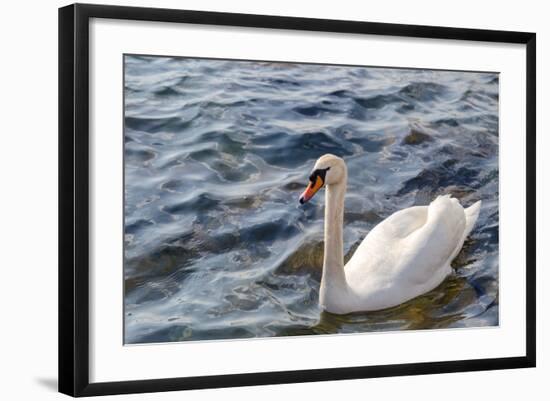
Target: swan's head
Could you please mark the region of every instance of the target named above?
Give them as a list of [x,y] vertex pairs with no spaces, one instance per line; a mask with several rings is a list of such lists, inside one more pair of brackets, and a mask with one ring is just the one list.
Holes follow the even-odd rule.
[[343,159],[337,156],[330,154],[325,154],[316,161],[309,179],[309,183],[306,189],[299,198],[299,202],[303,204],[307,202],[325,185],[334,185],[346,180],[347,174],[347,170],[346,165]]

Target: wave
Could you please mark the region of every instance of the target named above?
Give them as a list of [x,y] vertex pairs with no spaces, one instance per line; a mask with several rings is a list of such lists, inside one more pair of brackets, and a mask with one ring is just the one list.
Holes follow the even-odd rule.
[[[498,74],[376,68],[322,66],[298,64],[126,56],[124,153],[125,161],[125,342],[133,343],[355,332],[498,325],[498,204],[498,131]],[[344,217],[346,260],[373,226],[400,208],[429,203],[439,193],[451,193],[466,205],[484,199],[478,226],[453,265],[457,273],[430,294],[398,307],[375,313],[338,316],[322,313],[317,304],[323,253],[323,194],[301,207],[297,201],[315,160],[326,152],[347,158],[349,178]]]

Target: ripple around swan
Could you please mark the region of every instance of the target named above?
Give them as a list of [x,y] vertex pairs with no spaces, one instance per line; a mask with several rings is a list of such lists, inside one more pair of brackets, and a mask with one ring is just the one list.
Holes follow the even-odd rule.
[[[499,80],[497,74],[250,62],[161,57],[125,56],[125,227],[124,231],[125,343],[137,343],[302,335],[499,325],[499,274],[498,267],[499,225],[498,200]],[[441,193],[451,193],[467,207],[480,199],[484,201],[478,224],[453,264],[454,274],[433,291],[397,307],[382,311],[339,316],[321,312],[318,302],[323,254],[323,196],[318,196],[302,207],[297,202],[315,160],[325,152],[345,157],[349,169],[348,192],[346,196],[344,247],[347,261],[366,234],[392,212],[414,205],[424,205]]]

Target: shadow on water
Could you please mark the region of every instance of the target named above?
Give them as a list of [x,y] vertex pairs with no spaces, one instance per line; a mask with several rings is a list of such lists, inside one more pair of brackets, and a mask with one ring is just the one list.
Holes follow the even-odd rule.
[[[288,64],[134,56],[125,58],[125,304],[125,343],[136,343],[447,328],[491,326],[499,324],[498,285],[498,78],[496,74]],[[345,157],[349,173],[344,218],[344,242],[346,262],[370,229],[396,211],[414,205],[426,205],[439,194],[451,193],[466,207],[481,199],[484,203],[477,225],[453,264],[454,274],[429,293],[389,310],[340,316],[322,312],[317,304],[323,257],[324,200],[321,195],[302,207],[297,202],[315,160],[326,152]]]
[[472,295],[472,289],[468,288],[467,280],[457,277],[451,277],[431,292],[396,307],[380,311],[348,314],[349,315],[336,315],[326,312],[322,312],[318,324],[306,330],[318,334],[326,334],[399,330],[412,330],[445,328],[463,317],[462,313],[475,297],[475,291]]

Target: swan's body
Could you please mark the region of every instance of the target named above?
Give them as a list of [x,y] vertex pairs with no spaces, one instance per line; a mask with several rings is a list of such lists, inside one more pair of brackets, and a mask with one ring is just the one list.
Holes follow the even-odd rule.
[[[451,273],[451,262],[459,252],[478,218],[481,202],[477,202],[465,210],[457,200],[448,195],[440,196],[428,206],[415,206],[394,213],[371,230],[359,246],[347,264],[343,266],[343,214],[347,177],[347,170],[343,160],[333,155],[325,155],[317,161],[314,171],[325,171],[322,183],[326,185],[324,262],[320,290],[320,306],[328,312],[342,314],[359,311],[371,311],[393,307],[434,289]],[[318,189],[312,183],[301,199],[302,203],[310,199]]]

